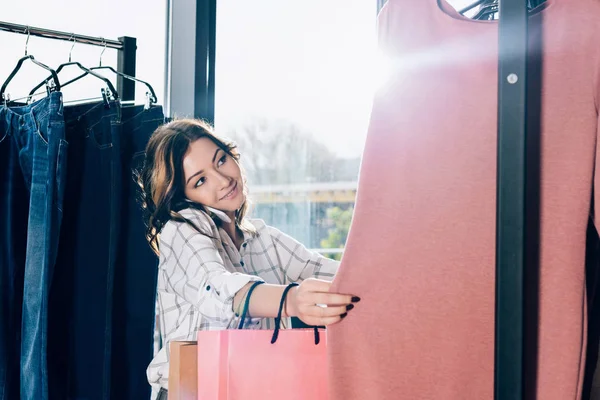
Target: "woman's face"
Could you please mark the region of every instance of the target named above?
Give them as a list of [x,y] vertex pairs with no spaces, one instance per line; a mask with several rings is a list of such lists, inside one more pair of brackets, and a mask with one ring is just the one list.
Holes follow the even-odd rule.
[[240,167],[234,159],[206,136],[197,140],[191,144],[183,159],[183,166],[185,190],[185,194],[188,199],[206,206],[218,209],[227,212],[234,212],[239,209],[245,200],[243,192],[243,184]]

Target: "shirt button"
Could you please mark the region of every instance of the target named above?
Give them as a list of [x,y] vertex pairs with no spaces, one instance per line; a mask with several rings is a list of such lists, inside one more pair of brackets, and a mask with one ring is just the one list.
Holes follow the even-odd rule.
[[244,266],[244,262],[242,261],[240,261],[240,265],[243,267]]
[[243,243],[242,247],[243,246],[245,249],[247,245],[247,244],[248,243]]
[[210,291],[211,287],[209,284],[207,287],[206,285],[206,290],[209,291]]

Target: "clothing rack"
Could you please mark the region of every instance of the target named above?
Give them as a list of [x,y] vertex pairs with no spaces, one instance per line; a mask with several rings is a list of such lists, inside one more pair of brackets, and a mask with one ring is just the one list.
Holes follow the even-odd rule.
[[[0,21],[0,31],[4,31],[13,33],[66,41],[73,41],[80,43],[119,50],[117,62],[117,71],[129,76],[135,77],[136,63],[137,39],[132,37],[125,36],[117,38],[118,40],[105,39],[101,37],[96,37],[29,26]],[[120,96],[123,101],[131,101],[135,99],[135,82],[119,76],[117,78],[117,90]]]
[[[534,261],[526,258],[526,228],[535,229],[526,225],[526,178],[528,174],[526,163],[526,153],[536,149],[527,149],[527,100],[528,0],[499,0],[500,17],[498,23],[499,37],[498,104],[497,208],[496,241],[496,312],[495,335],[495,368],[494,391],[496,400],[518,400],[526,398],[524,382],[535,385],[535,377],[528,376],[525,380],[525,374],[536,369],[524,368],[526,353],[531,351],[532,343],[525,344],[527,337],[524,324],[526,290],[529,297],[539,291],[534,282],[526,280],[527,272],[535,268]],[[528,200],[527,207],[538,208]]]

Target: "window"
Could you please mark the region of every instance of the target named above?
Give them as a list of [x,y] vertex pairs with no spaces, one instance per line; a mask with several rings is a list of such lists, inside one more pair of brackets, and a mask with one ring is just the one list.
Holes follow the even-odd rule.
[[[23,1],[3,2],[0,20],[13,23],[116,40],[120,36],[131,36],[137,38],[137,60],[136,75],[152,84],[161,102],[164,94],[166,4],[164,0],[146,0],[143,7],[136,1],[107,0],[93,3],[73,0],[41,1]],[[28,45],[28,52],[41,62],[54,68],[68,60],[70,51],[73,44],[66,41],[41,38],[31,36]],[[6,79],[18,60],[24,53],[27,36],[0,31],[0,39],[3,60],[0,64],[0,76],[2,80]],[[27,61],[16,77],[10,83],[7,90],[13,99],[28,95],[29,91],[47,76],[47,72]],[[99,97],[100,90],[103,86],[102,82],[92,77],[87,77],[76,84],[64,88],[65,101]],[[79,43],[75,43],[72,52],[72,60],[81,62],[86,67],[98,66],[102,48]],[[107,49],[103,55],[103,65],[117,66],[117,50]],[[58,76],[62,83],[80,74],[78,68],[70,66],[65,68]],[[136,99],[140,102],[144,101],[145,90],[139,84],[136,88]],[[104,75],[116,85],[116,77],[108,71]]]
[[225,0],[218,2],[217,16],[215,125],[218,132],[236,141],[242,154],[242,164],[247,173],[251,198],[254,205],[252,217],[259,218],[293,236],[308,247],[339,256],[345,242],[354,203],[360,159],[370,116],[372,97],[377,80],[375,72],[377,2],[361,0],[292,0],[283,2],[274,0]]

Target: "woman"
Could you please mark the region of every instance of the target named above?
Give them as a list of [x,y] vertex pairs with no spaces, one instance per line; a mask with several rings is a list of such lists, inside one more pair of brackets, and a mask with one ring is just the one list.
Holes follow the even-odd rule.
[[292,288],[285,298],[284,317],[297,317],[309,325],[332,325],[342,320],[360,299],[349,295],[329,293],[330,282],[338,269],[338,263],[309,251],[297,241],[259,220],[250,220],[246,216],[249,206],[244,175],[239,162],[240,156],[234,144],[216,137],[210,126],[201,121],[185,119],[166,124],[156,130],[147,145],[145,165],[139,177],[147,219],[147,239],[159,257],[158,292],[159,321],[164,345],[147,370],[149,382],[165,393],[168,380],[168,350],[170,341],[195,340],[197,331],[233,328],[237,326],[247,291],[257,281],[265,281],[252,292],[248,311],[251,318],[245,325],[254,328],[272,329],[284,289],[289,283],[300,282],[299,286]]

